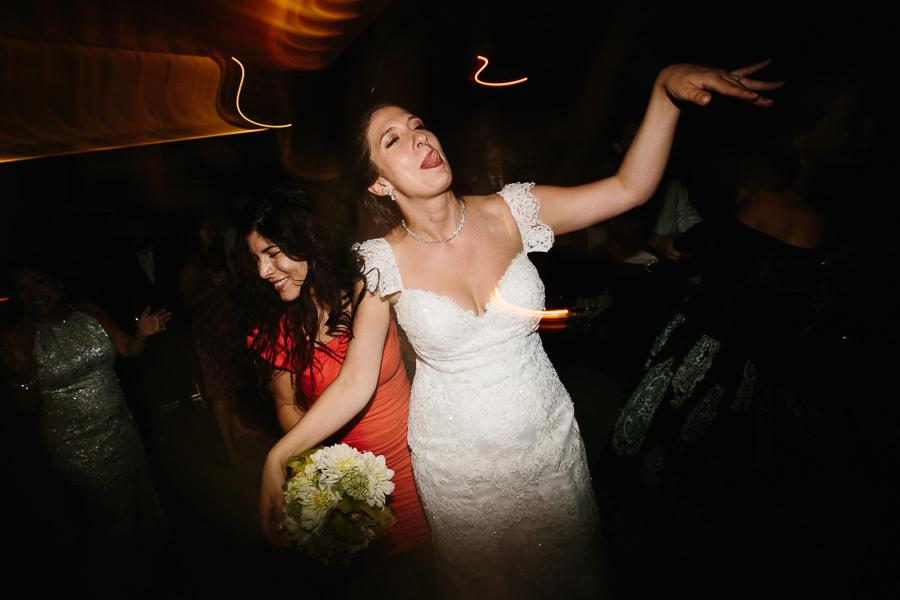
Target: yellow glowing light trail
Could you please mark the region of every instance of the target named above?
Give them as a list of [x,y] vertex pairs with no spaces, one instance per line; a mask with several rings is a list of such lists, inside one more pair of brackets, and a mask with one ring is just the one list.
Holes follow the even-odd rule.
[[240,98],[245,76],[245,70],[243,65],[239,60],[234,57],[230,57],[240,66],[241,71],[241,75],[236,96],[236,100],[235,102],[237,111],[242,118],[254,125],[265,128],[284,128],[291,127],[291,123],[280,125],[271,125],[259,123],[248,118],[242,111],[240,107]]
[[475,74],[474,78],[476,82],[482,85],[492,87],[499,87],[516,85],[527,81],[527,77],[517,80],[508,82],[496,83],[485,82],[479,79],[479,76],[489,63],[488,59],[482,56],[477,56],[478,59],[484,61],[484,63]]
[[85,152],[94,152],[119,149],[126,147],[140,147],[152,145],[157,145],[163,142],[169,142],[186,141],[219,137],[229,135],[237,135],[262,131],[258,129],[248,129],[228,132],[206,134],[190,135],[182,137],[175,137],[164,139],[157,139],[132,143],[126,146],[120,145],[100,145],[92,147],[88,149],[70,150],[48,153],[43,153],[26,156],[11,158],[6,158],[0,157],[0,164],[26,159],[43,158],[73,154]]
[[490,297],[490,302],[499,308],[506,311],[528,317],[533,317],[545,320],[563,319],[569,317],[569,309],[563,309],[536,311],[515,306],[506,302],[501,296],[499,291],[496,287]]

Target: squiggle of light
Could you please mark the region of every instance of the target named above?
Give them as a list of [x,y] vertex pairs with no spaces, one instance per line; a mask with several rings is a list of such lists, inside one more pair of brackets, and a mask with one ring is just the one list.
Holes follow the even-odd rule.
[[485,82],[479,79],[480,74],[487,66],[489,62],[487,58],[482,56],[477,56],[478,59],[484,61],[484,63],[475,74],[474,79],[476,82],[482,85],[492,87],[497,87],[510,86],[525,82],[528,78],[527,77],[517,80],[508,82],[494,83]]
[[569,309],[548,310],[538,311],[518,307],[508,303],[500,295],[499,289],[495,288],[490,297],[490,302],[502,310],[528,317],[535,317],[544,320],[554,320],[567,318],[569,315]]
[[240,116],[250,123],[257,126],[265,128],[284,128],[291,127],[291,123],[280,125],[271,125],[259,123],[248,118],[242,111],[240,107],[240,97],[245,77],[245,70],[243,65],[239,60],[234,57],[230,57],[241,67],[241,75],[236,97],[236,109]]

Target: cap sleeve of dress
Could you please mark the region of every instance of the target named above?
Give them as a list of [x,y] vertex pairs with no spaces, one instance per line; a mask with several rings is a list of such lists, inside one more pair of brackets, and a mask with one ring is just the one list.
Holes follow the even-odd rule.
[[364,262],[363,270],[366,280],[367,289],[371,292],[378,290],[380,296],[385,297],[402,290],[402,283],[393,252],[385,238],[376,238],[354,245],[353,248]]
[[540,206],[539,200],[533,195],[532,190],[534,183],[513,183],[506,186],[498,193],[505,199],[518,226],[525,252],[541,251],[546,252],[552,248],[554,241],[554,234],[551,228],[539,220]]

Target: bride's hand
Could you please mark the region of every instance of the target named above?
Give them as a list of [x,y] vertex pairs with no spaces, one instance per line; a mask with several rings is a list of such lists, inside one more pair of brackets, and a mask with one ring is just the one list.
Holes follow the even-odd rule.
[[748,76],[766,67],[771,61],[767,60],[756,64],[730,71],[696,65],[684,64],[671,65],[663,70],[657,79],[657,85],[661,86],[672,100],[687,101],[706,106],[711,101],[713,92],[745,100],[757,106],[768,106],[772,104],[772,100],[760,95],[759,92],[775,90],[783,86],[783,81],[771,82],[752,79]]
[[266,460],[262,473],[262,481],[259,506],[259,513],[261,529],[266,539],[275,546],[282,547],[288,546],[289,542],[284,531],[284,523],[285,517],[283,512],[284,500],[282,486],[285,481],[285,474],[284,467],[281,461],[270,456]]

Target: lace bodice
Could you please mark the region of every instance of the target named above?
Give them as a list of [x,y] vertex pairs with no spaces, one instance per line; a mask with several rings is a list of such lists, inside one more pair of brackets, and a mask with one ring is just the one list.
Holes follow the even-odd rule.
[[398,321],[418,355],[410,405],[409,435],[414,471],[439,558],[453,575],[458,595],[469,597],[531,597],[549,594],[578,597],[591,586],[593,552],[585,547],[595,540],[597,522],[584,452],[570,399],[542,347],[537,329],[544,304],[544,287],[527,253],[548,250],[553,243],[553,231],[539,220],[540,204],[531,192],[532,184],[513,184],[501,190],[519,227],[524,250],[509,263],[482,315],[461,308],[452,299],[427,290],[405,289],[390,246],[385,239],[369,240],[357,248],[365,263],[370,288],[385,296],[401,292],[395,304]]
[[[505,186],[500,194],[506,201],[519,229],[525,253],[540,251],[546,252],[553,246],[554,236],[551,228],[539,220],[540,203],[532,193],[533,183],[516,183]],[[373,275],[366,278],[369,291],[373,292],[377,289],[382,297],[386,297],[403,290],[402,280],[392,251],[387,241],[383,237],[356,244],[355,248],[365,260],[367,271]]]
[[544,288],[537,271],[527,257],[528,252],[549,250],[553,242],[552,230],[538,220],[540,204],[530,191],[533,184],[510,184],[501,193],[510,207],[522,236],[524,250],[512,260],[497,285],[482,316],[459,307],[453,299],[420,289],[405,289],[390,244],[383,238],[368,241],[356,247],[366,263],[367,278],[370,291],[377,289],[382,296],[402,292],[395,306],[399,321],[417,352],[419,360],[440,371],[465,375],[485,364],[495,364],[494,360],[486,361],[482,353],[494,353],[506,344],[535,331],[539,321],[539,313],[544,307]]

